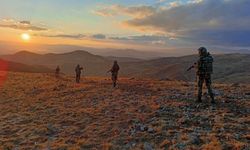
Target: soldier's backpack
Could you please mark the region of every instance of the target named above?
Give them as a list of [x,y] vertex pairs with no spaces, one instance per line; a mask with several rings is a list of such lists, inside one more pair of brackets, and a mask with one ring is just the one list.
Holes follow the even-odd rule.
[[212,74],[213,72],[213,58],[212,56],[208,54],[207,56],[201,57],[199,61],[198,72],[201,74]]

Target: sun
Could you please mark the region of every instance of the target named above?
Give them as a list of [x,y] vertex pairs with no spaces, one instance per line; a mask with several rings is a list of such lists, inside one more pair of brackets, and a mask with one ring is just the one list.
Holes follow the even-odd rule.
[[25,33],[21,34],[21,37],[23,41],[29,41],[31,37],[30,36],[28,33]]

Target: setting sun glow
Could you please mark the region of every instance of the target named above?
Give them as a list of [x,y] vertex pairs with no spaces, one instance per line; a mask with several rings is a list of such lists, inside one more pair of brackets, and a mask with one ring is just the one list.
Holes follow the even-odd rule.
[[21,34],[21,36],[22,40],[27,41],[31,40],[30,39],[30,35],[26,33],[25,33]]

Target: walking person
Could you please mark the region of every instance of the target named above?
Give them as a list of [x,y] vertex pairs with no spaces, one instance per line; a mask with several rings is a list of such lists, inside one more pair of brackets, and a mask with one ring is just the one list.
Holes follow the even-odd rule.
[[80,83],[81,73],[83,69],[83,67],[82,67],[78,64],[75,69],[76,77],[76,83]]
[[55,71],[55,77],[58,78],[60,77],[60,67],[58,65]]
[[120,69],[120,68],[117,61],[115,60],[113,65],[112,68],[107,72],[111,72],[111,76],[112,74],[111,78],[113,83],[113,87],[116,87],[118,78],[118,73]]

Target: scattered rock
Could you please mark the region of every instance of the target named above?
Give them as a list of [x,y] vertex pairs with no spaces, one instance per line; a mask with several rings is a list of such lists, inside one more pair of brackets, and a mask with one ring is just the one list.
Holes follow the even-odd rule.
[[154,133],[154,129],[152,128],[148,128],[148,132],[150,133]]
[[199,145],[203,142],[202,141],[199,136],[195,134],[195,135],[190,136],[190,143],[189,141],[190,144]]
[[151,112],[151,108],[149,106],[143,105],[139,107],[138,112],[141,113],[150,113]]
[[133,141],[128,143],[124,146],[124,149],[131,149],[136,146],[136,142]]
[[238,83],[234,83],[230,86],[235,87],[239,87],[241,85]]
[[213,92],[215,96],[222,96],[223,94],[223,92],[218,90],[215,90],[214,88]]
[[186,144],[184,143],[177,143],[174,147],[179,150],[185,150],[186,148]]
[[140,131],[143,131],[141,132],[146,131],[146,129],[147,127],[143,125],[140,126]]
[[152,145],[150,143],[146,142],[145,142],[143,147],[144,149],[145,150],[154,150]]
[[171,79],[167,78],[162,78],[158,81],[171,81]]
[[250,96],[250,92],[246,92],[248,93],[245,93],[245,95]]

